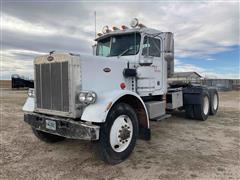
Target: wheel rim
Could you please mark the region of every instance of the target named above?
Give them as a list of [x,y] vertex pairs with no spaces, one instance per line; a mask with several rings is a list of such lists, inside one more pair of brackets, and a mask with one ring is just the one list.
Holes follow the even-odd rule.
[[132,139],[133,129],[133,127],[131,119],[126,115],[122,115],[118,117],[117,117],[114,122],[111,128],[110,133],[110,143],[113,150],[117,152],[121,152],[125,150],[129,145]]
[[218,106],[218,98],[217,94],[214,94],[213,102],[213,106],[214,110],[216,110]]
[[205,115],[207,115],[209,111],[209,99],[206,95],[204,98],[204,102],[203,111]]

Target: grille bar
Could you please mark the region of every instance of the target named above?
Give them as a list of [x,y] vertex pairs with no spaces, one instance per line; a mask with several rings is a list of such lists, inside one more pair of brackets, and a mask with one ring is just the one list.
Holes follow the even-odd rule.
[[35,65],[36,87],[36,102],[37,108],[44,109],[53,110],[58,111],[69,112],[69,95],[68,74],[68,62],[54,62],[56,63],[37,64]]

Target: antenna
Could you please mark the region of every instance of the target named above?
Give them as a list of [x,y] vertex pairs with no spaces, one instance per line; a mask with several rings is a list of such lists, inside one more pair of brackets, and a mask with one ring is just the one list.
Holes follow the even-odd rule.
[[95,39],[96,37],[96,11],[94,11],[94,17],[95,29]]

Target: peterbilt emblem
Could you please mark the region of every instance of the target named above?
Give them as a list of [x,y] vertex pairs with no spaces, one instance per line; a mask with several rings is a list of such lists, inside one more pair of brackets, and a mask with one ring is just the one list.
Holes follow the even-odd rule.
[[53,56],[49,56],[48,55],[47,60],[50,61],[54,60],[54,57]]
[[103,71],[107,73],[111,71],[111,69],[107,67],[108,68],[104,68]]

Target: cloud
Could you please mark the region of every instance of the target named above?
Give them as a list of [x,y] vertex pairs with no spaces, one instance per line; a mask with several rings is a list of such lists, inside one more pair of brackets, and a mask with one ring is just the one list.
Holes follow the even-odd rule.
[[217,59],[213,58],[208,58],[205,60],[209,61],[213,61]]
[[10,15],[6,14],[3,13],[2,18],[3,24],[1,27],[1,31],[11,31],[20,34],[34,35],[39,37],[38,38],[55,36],[55,35],[69,37],[79,39],[92,41],[89,38],[89,34],[86,34],[87,29],[84,27],[82,28],[77,25],[73,26],[70,28],[67,27],[63,28],[53,27],[52,25],[48,25],[43,23],[34,23],[28,22]]
[[39,24],[33,24],[12,16],[6,15],[8,14],[3,14],[2,17],[3,24],[1,27],[3,28],[0,30],[10,30],[15,31],[21,33],[26,33],[41,36],[48,36],[53,35],[57,33],[58,32],[54,29],[45,28],[43,25]]
[[[3,35],[1,42],[3,46],[2,50],[4,55],[10,63],[5,60],[2,62],[7,77],[7,69],[9,69],[9,76],[14,70],[14,63],[19,63],[24,61],[26,71],[28,71],[27,63],[32,63],[31,60],[39,53],[45,53],[53,50],[78,53],[83,52],[91,53],[91,46],[94,42],[94,16],[93,12],[97,11],[97,30],[101,31],[102,26],[107,25],[112,26],[120,26],[124,24],[128,25],[129,21],[132,17],[138,17],[140,21],[149,27],[155,28],[164,31],[170,31],[174,32],[175,38],[175,56],[178,58],[193,57],[208,60],[213,60],[212,55],[217,53],[231,51],[231,47],[235,45],[239,45],[239,9],[238,11],[239,2],[223,2],[219,3],[215,2],[164,2],[67,2],[24,2],[11,2],[3,1],[3,11],[1,31]],[[188,68],[203,71],[204,70],[189,64],[187,64]],[[22,73],[18,68],[14,72]]]

